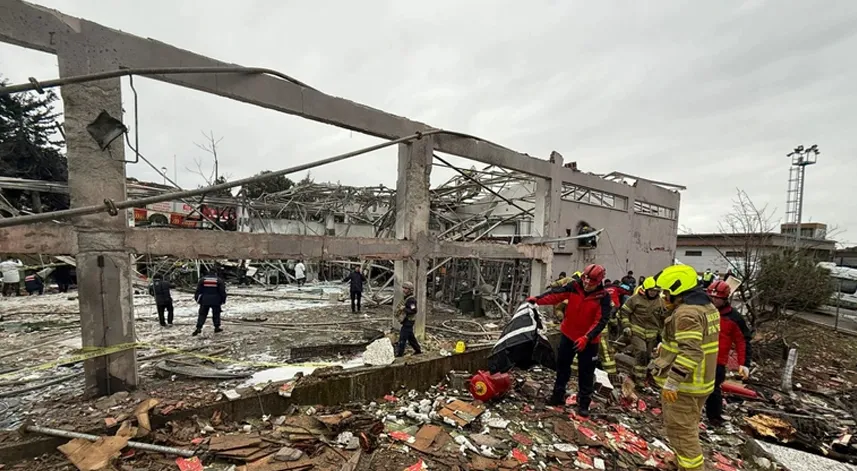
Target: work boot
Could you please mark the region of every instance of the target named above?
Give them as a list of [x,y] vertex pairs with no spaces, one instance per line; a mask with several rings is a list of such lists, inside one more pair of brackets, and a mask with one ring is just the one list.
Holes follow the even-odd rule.
[[554,392],[547,401],[547,405],[552,406],[565,406],[565,393],[560,393]]
[[586,418],[590,417],[590,410],[588,406],[585,406],[579,405],[577,409],[577,415],[581,417]]
[[200,334],[201,332],[201,330],[199,329],[195,329],[192,334],[192,336],[196,336]]
[[160,323],[161,328],[162,327],[166,327],[168,325],[165,323]]
[[223,329],[219,327],[215,327],[214,332],[215,333],[219,333],[223,332]]

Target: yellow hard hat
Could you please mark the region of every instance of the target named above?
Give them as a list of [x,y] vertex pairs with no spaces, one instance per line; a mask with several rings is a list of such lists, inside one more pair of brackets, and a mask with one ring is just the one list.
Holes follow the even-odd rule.
[[582,275],[583,274],[579,271],[577,271],[573,273],[573,277],[580,278]]
[[688,265],[674,265],[666,268],[654,276],[655,286],[673,296],[678,296],[696,287],[698,283],[696,270],[692,267]]
[[657,289],[655,278],[650,276],[650,277],[645,278],[644,283],[643,281],[642,287],[644,290]]

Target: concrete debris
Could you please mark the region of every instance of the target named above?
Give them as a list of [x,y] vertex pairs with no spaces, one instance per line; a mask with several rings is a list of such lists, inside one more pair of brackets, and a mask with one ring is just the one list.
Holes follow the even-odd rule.
[[391,364],[394,362],[395,358],[393,346],[389,338],[385,337],[377,340],[368,345],[363,355],[363,360],[366,365],[377,366],[382,366]]
[[237,400],[237,399],[241,398],[241,394],[240,394],[234,389],[230,389],[223,391],[223,393],[226,398],[227,399],[231,401]]
[[280,461],[287,462],[296,461],[303,457],[304,453],[302,450],[297,449],[289,447],[282,447],[276,454],[274,457],[275,460]]

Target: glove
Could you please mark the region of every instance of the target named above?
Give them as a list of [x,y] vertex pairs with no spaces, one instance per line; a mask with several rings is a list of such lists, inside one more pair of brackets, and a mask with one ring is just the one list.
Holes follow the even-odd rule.
[[660,355],[661,347],[662,344],[659,342],[655,348],[654,352],[654,356],[656,356],[656,357]]
[[749,379],[750,373],[749,368],[743,365],[739,367],[739,374],[743,380],[745,380]]
[[589,337],[585,336],[583,336],[574,341],[576,351],[579,352],[583,352],[586,347],[589,343],[590,341]]
[[526,301],[527,303],[532,304],[536,304],[537,302],[537,298],[533,296],[531,296],[526,299]]
[[678,398],[678,393],[679,383],[672,378],[668,378],[663,387],[662,392],[662,400],[667,403],[674,403]]

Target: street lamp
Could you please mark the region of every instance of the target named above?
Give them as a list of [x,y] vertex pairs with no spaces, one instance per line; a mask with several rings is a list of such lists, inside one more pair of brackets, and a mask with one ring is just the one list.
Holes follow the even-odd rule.
[[795,246],[798,251],[800,246],[802,212],[805,181],[805,176],[806,166],[817,163],[817,157],[820,153],[817,144],[805,149],[802,145],[795,148],[793,152],[786,155],[792,159],[791,166],[789,184],[789,198],[787,201],[787,209],[786,213],[787,219],[791,216],[796,227]]
[[163,184],[166,185],[167,183],[167,179],[166,172],[169,170],[165,167],[161,167],[161,169],[160,170],[163,177]]

